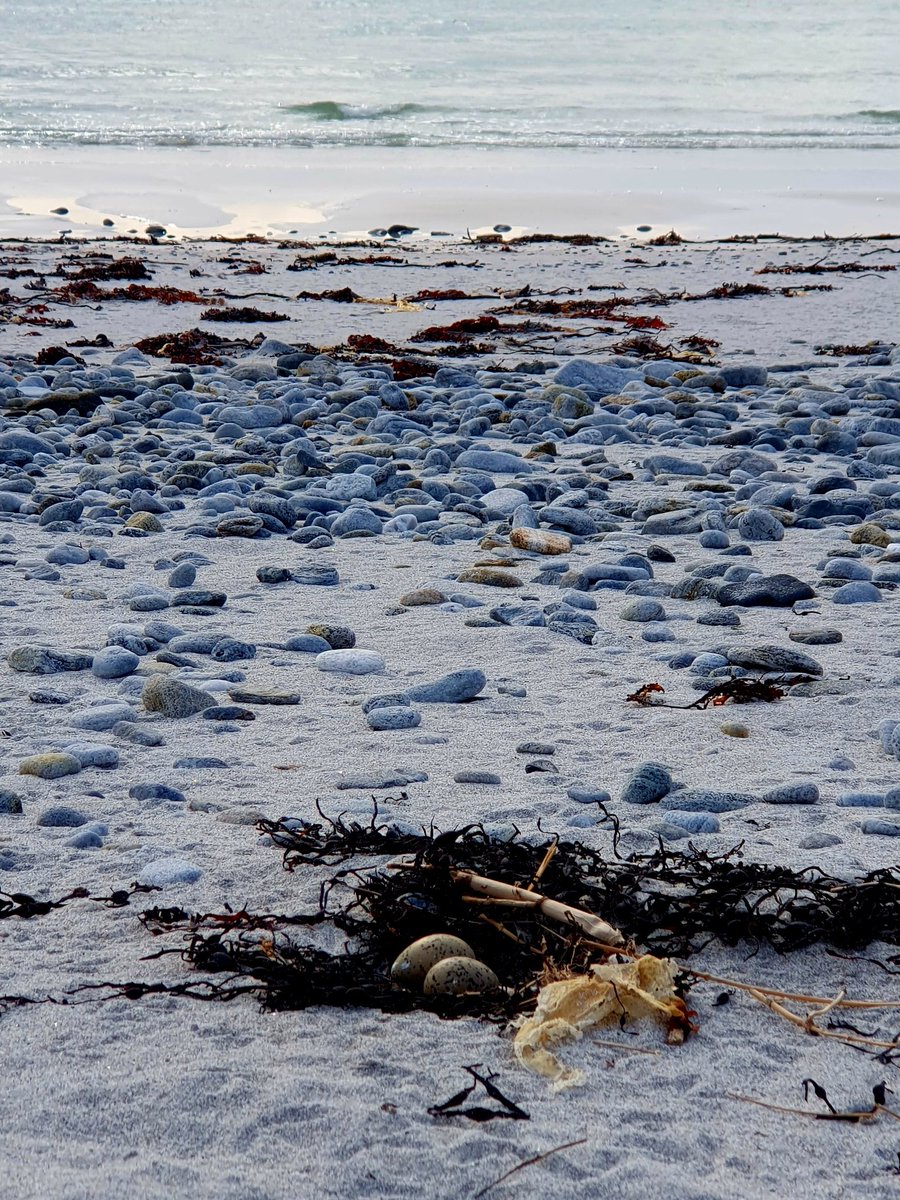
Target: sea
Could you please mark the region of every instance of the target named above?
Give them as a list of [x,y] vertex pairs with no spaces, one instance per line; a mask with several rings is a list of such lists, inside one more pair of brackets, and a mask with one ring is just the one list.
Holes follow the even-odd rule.
[[31,147],[86,146],[411,147],[421,148],[852,149],[879,152],[900,151],[900,3],[896,0],[477,0],[41,0],[0,0],[0,144]]

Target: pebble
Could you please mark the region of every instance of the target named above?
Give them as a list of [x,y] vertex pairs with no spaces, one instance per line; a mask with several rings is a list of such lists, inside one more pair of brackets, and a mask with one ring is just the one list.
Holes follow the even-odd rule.
[[842,605],[872,603],[878,603],[882,601],[882,593],[873,583],[861,581],[852,581],[838,588],[833,592],[831,598],[833,603]]
[[502,781],[500,776],[488,771],[472,770],[459,771],[453,776],[454,782],[462,784],[488,785],[493,786],[500,785]]
[[0,814],[9,815],[14,815],[24,813],[22,797],[7,788],[0,788]]
[[819,677],[823,674],[823,667],[814,659],[800,652],[775,645],[762,644],[745,647],[724,647],[727,661],[736,666],[773,673],[800,674]]
[[516,588],[524,586],[522,580],[512,572],[496,568],[480,567],[473,567],[463,571],[456,576],[458,582],[472,583],[501,588]]
[[810,585],[788,574],[777,574],[769,576],[754,576],[742,582],[727,583],[719,587],[716,593],[716,598],[721,605],[790,607],[798,601],[814,598],[815,593]]
[[182,803],[186,802],[186,797],[181,791],[166,784],[158,783],[141,783],[131,787],[128,794],[131,798],[141,802],[159,802],[168,801]]
[[415,607],[435,605],[447,602],[448,598],[443,592],[434,588],[421,588],[406,593],[400,597],[398,603],[404,607]]
[[514,528],[509,535],[510,544],[516,548],[544,555],[554,555],[567,554],[571,551],[572,545],[571,538],[564,534],[550,532],[536,529],[522,528]]
[[463,703],[473,699],[483,690],[487,682],[484,673],[478,669],[466,668],[450,673],[431,683],[417,685],[407,690],[406,694],[410,701],[417,703]]
[[576,785],[572,785],[565,790],[568,798],[579,804],[599,804],[606,805],[611,803],[611,797],[609,792],[602,789]]
[[673,809],[689,812],[719,813],[737,810],[755,802],[757,798],[750,794],[701,789],[686,789],[673,792],[661,799],[660,806],[664,809]]
[[342,674],[361,675],[384,672],[386,665],[382,656],[373,651],[358,649],[346,649],[342,650],[330,650],[317,655],[314,663],[319,671]]
[[67,806],[55,806],[44,809],[38,816],[36,822],[37,826],[52,828],[78,828],[88,823],[89,818],[78,810]]
[[653,622],[665,620],[666,616],[663,606],[656,600],[649,598],[644,598],[629,602],[620,612],[619,616],[621,620],[636,622]]
[[91,670],[93,674],[99,678],[112,679],[124,677],[134,672],[140,666],[140,658],[137,654],[118,646],[107,646],[94,655]]
[[163,675],[154,675],[147,680],[143,687],[141,699],[146,710],[171,718],[184,718],[198,713],[214,704],[214,699],[209,693]]
[[409,707],[403,706],[396,707],[376,707],[367,714],[367,723],[370,728],[377,731],[384,731],[417,728],[421,723],[421,714]]
[[94,656],[75,652],[57,650],[36,646],[24,646],[15,649],[8,654],[7,663],[13,671],[31,674],[52,674],[90,670]]
[[788,636],[791,640],[801,644],[814,645],[828,645],[840,643],[844,638],[840,630],[821,628],[819,629],[799,630],[790,631]]
[[68,753],[51,751],[27,757],[20,762],[18,770],[21,775],[30,775],[47,780],[53,780],[76,774],[82,770],[81,762],[73,755]]
[[202,869],[185,860],[172,856],[153,860],[145,865],[138,875],[138,882],[144,886],[163,888],[184,884],[196,883],[202,877]]
[[312,624],[307,627],[306,633],[319,637],[325,641],[333,650],[352,649],[356,644],[356,636],[353,630],[342,626],[319,624]]
[[661,800],[670,790],[672,786],[671,774],[665,766],[654,762],[645,762],[636,769],[626,783],[620,799],[626,803],[641,805],[651,804]]
[[676,826],[690,834],[703,834],[718,833],[720,829],[720,824],[716,817],[710,812],[698,811],[682,811],[669,810],[666,815],[666,822]]
[[248,704],[282,706],[295,706],[303,703],[303,695],[293,692],[287,692],[272,688],[234,687],[228,690],[229,698],[238,704]]
[[820,797],[819,788],[813,783],[801,783],[800,784],[784,785],[767,791],[762,794],[761,799],[764,803],[783,805],[805,805],[817,803]]
[[720,726],[721,732],[727,736],[740,739],[745,739],[750,737],[750,730],[748,726],[739,722],[725,722]]

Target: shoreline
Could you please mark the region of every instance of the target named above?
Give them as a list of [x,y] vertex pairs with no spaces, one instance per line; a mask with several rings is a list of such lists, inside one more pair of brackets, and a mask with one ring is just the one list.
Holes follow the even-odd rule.
[[650,225],[650,236],[675,229],[686,238],[743,236],[760,230],[792,236],[870,236],[900,232],[900,170],[895,155],[878,151],[820,150],[602,150],[468,150],[318,147],[313,149],[197,147],[141,148],[94,146],[35,148],[0,145],[0,238],[57,237],[63,228],[75,236],[141,233],[148,223],[162,224],[173,236],[351,236],[397,223],[456,236],[502,224],[517,232],[587,233],[631,238]]

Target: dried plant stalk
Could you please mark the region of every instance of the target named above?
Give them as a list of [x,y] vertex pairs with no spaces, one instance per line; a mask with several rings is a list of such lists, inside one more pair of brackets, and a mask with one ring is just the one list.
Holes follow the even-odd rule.
[[624,945],[625,939],[620,932],[600,917],[552,899],[530,890],[487,878],[468,871],[454,870],[450,875],[456,883],[469,887],[475,893],[498,900],[519,903],[523,902],[540,910],[548,919],[578,928],[587,935],[614,948]]

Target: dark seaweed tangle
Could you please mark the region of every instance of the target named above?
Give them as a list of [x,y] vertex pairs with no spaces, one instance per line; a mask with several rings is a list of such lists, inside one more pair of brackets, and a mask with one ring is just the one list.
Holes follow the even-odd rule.
[[[686,853],[659,846],[653,853],[622,855],[617,821],[600,806],[600,818],[613,829],[613,853],[610,859],[578,842],[500,840],[477,824],[446,832],[406,832],[378,822],[377,811],[368,825],[340,819],[261,821],[258,826],[282,852],[285,870],[338,869],[321,885],[319,910],[291,918],[243,913],[188,915],[167,922],[165,910],[148,910],[142,919],[154,932],[184,931],[184,946],[160,954],[177,953],[199,970],[257,979],[264,1007],[279,1010],[324,1005],[376,1007],[391,1013],[427,1008],[443,1016],[480,1015],[502,1021],[529,1008],[541,984],[567,970],[583,971],[602,955],[596,944],[570,927],[547,920],[537,909],[473,904],[451,874],[460,869],[528,887],[551,845],[556,848],[537,885],[539,892],[570,905],[595,912],[618,927],[638,949],[683,960],[711,942],[746,946],[751,954],[765,944],[784,954],[818,943],[844,949],[863,947],[873,941],[900,943],[900,870],[880,870],[850,884],[813,867],[802,871],[744,861],[739,847],[717,856],[691,846]],[[427,997],[402,990],[390,981],[390,965],[397,954],[413,940],[438,931],[462,937],[494,969],[506,989],[500,993],[459,997]],[[337,954],[286,935],[286,925],[327,925],[347,938]]]

